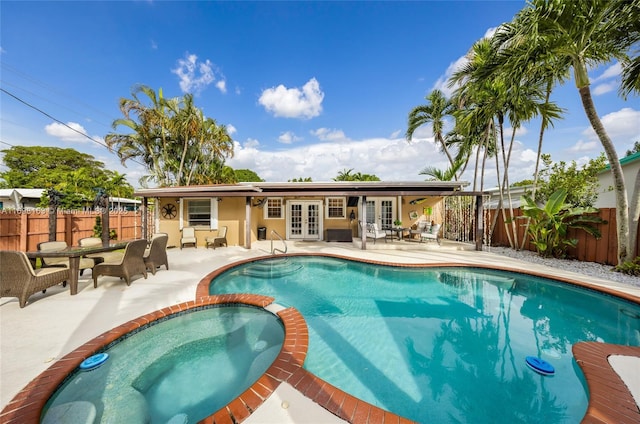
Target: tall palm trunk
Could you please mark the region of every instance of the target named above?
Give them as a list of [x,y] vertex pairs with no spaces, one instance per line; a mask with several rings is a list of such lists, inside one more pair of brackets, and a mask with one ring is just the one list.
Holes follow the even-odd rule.
[[630,203],[630,224],[629,251],[628,253],[631,258],[640,256],[640,251],[636,250],[638,235],[638,228],[640,216],[640,171],[636,175],[636,179],[632,196]]
[[[511,229],[513,233],[513,243],[512,248],[517,249],[519,244],[518,239],[517,227],[515,218],[509,180],[508,173],[509,168],[510,164],[510,160],[516,133],[517,127],[514,125],[507,154],[504,160],[504,167],[503,188],[506,188],[506,192],[508,201],[509,211],[509,218],[511,222]],[[504,152],[504,145],[503,150]]]
[[626,191],[623,171],[614,146],[597,114],[588,84],[579,88],[580,96],[587,116],[594,130],[598,136],[604,149],[608,159],[613,179],[613,187],[616,197],[616,221],[618,240],[618,263],[622,263],[630,260],[629,235],[629,219],[628,200]]
[[[539,138],[538,143],[536,160],[534,172],[534,178],[531,198],[535,200],[536,198],[537,185],[539,178],[539,166],[541,158],[542,152],[543,140],[544,134],[546,127],[545,117],[543,115],[541,122],[539,133]],[[524,231],[524,235],[521,243],[520,250],[523,250],[526,242],[528,238],[527,236],[530,223],[530,218],[527,216]],[[551,93],[553,86],[552,80],[548,80],[547,84],[545,96],[545,106],[549,103]]]

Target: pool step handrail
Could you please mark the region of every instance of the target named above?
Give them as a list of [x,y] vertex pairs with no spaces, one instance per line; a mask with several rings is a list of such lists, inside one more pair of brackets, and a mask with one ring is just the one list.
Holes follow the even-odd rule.
[[[284,239],[277,231],[273,230],[272,229],[270,234],[271,244],[271,254],[274,255],[278,252],[284,254],[288,253],[287,252],[287,245]],[[278,248],[274,248],[273,243],[274,239],[274,235],[282,242],[284,246],[284,250]]]

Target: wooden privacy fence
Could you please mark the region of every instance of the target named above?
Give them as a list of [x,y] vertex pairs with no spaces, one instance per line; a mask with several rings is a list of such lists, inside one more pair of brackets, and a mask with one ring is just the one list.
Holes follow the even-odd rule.
[[[568,248],[568,256],[581,261],[594,262],[607,265],[617,265],[617,245],[616,212],[615,208],[600,208],[598,215],[608,223],[597,225],[601,233],[601,238],[597,239],[581,230],[570,229],[568,233],[568,238],[575,238],[579,240],[576,248]],[[489,244],[493,246],[509,246],[509,240],[506,233],[501,212],[498,217],[497,223]],[[519,246],[523,239],[526,220],[517,218],[516,222],[518,242]],[[485,228],[488,234],[488,229],[491,224],[495,210],[486,211]],[[528,241],[524,246],[524,250],[536,251],[535,246]],[[640,250],[640,236],[635,247],[635,256]],[[514,209],[514,216],[522,216],[521,209]],[[640,235],[640,226],[638,230]],[[508,211],[505,211],[508,216]]]
[[[49,217],[48,210],[36,209],[23,210],[0,210],[0,250],[36,251],[39,242],[49,241]],[[65,242],[70,246],[76,246],[81,238],[94,236],[93,228],[96,224],[96,217],[101,217],[101,213],[88,211],[66,211],[57,213],[57,232],[56,240]],[[129,240],[142,238],[142,217],[141,212],[125,211],[111,211],[109,215],[109,228],[116,231],[118,240]]]

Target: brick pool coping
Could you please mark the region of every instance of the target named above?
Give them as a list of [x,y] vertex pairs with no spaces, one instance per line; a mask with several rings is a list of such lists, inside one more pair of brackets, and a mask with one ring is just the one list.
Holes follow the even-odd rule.
[[[303,395],[335,415],[350,423],[390,423],[405,424],[411,421],[356,398],[328,383],[302,368],[308,348],[308,330],[303,316],[294,308],[286,308],[277,313],[285,327],[285,339],[282,349],[273,363],[255,383],[227,405],[200,422],[208,424],[235,424],[244,421],[275,391],[282,382],[287,382]],[[83,360],[101,350],[105,346],[123,336],[158,319],[194,308],[210,305],[243,304],[264,308],[273,303],[274,299],[263,295],[245,294],[209,295],[210,281],[216,276],[241,264],[259,260],[265,257],[239,261],[220,268],[208,274],[200,281],[196,290],[196,300],[167,307],[130,321],[104,333],[81,346],[56,362],[27,385],[5,407],[0,414],[0,422],[8,424],[38,423],[45,404],[55,391]],[[610,355],[622,355],[640,357],[640,347],[634,347],[591,342],[581,342],[573,346],[574,357],[585,375],[590,392],[588,409],[582,423],[640,423],[640,411],[629,390],[607,360]],[[594,290],[618,297],[640,304],[640,299],[634,296],[580,281],[512,268],[454,263],[420,264],[401,264],[367,260],[340,255],[313,253],[286,254],[285,256],[324,256],[388,266],[407,267],[457,267],[498,269],[549,278]]]
[[[0,423],[7,424],[39,423],[43,409],[50,398],[70,374],[76,370],[82,361],[100,351],[116,340],[153,322],[172,315],[207,306],[240,304],[264,308],[273,303],[274,298],[252,294],[230,294],[226,295],[200,297],[195,300],[167,307],[132,320],[108,331],[88,342],[61,358],[22,389],[5,407],[0,414]],[[255,383],[229,404],[201,422],[208,423],[229,423],[240,422],[268,398],[282,381],[286,381],[294,376],[298,376],[306,355],[308,344],[308,333],[305,320],[295,308],[286,308],[277,313],[284,327],[284,342],[280,352],[270,367]]]
[[[592,342],[581,342],[575,344],[572,349],[576,361],[584,373],[589,390],[589,401],[587,411],[581,422],[585,424],[608,423],[625,424],[640,423],[640,410],[628,388],[609,363],[608,357],[612,355],[622,355],[640,358],[640,347],[636,347]],[[298,373],[307,375],[319,389],[293,384],[303,395],[346,421],[354,424],[367,423],[372,424],[407,423],[411,421],[376,407],[354,397],[336,388],[300,367]],[[551,279],[606,294],[635,303],[640,305],[640,298],[624,292],[574,279],[550,275],[546,273],[526,270],[505,266],[492,266],[480,264],[449,263],[403,264],[378,261],[326,253],[294,253],[278,256],[323,256],[379,265],[401,267],[456,267],[494,269],[521,273]],[[198,297],[209,295],[210,284],[211,280],[222,273],[240,265],[266,258],[262,257],[243,260],[222,267],[210,273],[201,280],[196,290]],[[298,376],[288,383],[297,381]]]

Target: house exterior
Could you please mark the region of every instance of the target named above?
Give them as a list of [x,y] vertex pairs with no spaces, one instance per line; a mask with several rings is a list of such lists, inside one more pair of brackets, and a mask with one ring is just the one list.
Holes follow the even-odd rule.
[[[220,226],[227,226],[227,244],[250,248],[253,241],[268,238],[280,238],[288,240],[323,241],[349,241],[353,238],[361,238],[363,249],[367,247],[359,223],[377,223],[380,228],[391,227],[397,219],[405,227],[410,227],[420,220],[441,222],[444,215],[443,200],[445,196],[475,196],[481,214],[483,193],[463,192],[468,182],[436,182],[308,182],[286,183],[257,182],[226,185],[194,186],[140,189],[133,194],[143,198],[143,209],[153,204],[154,231],[168,233],[170,246],[179,246],[182,227],[195,227],[198,246],[204,246],[206,237],[216,235]],[[482,236],[475,238],[481,244]]]
[[[46,192],[46,189],[36,188],[15,188],[13,189],[0,189],[0,210],[6,209],[9,210],[23,210],[36,209],[43,193]],[[134,211],[138,209],[142,203],[141,200],[116,197],[109,197],[109,208],[113,210]]]
[[35,209],[40,200],[42,193],[45,189],[16,188],[11,189],[0,189],[0,210],[7,209],[18,210],[31,209]]
[[[640,151],[619,160],[622,167],[629,203],[631,203],[632,196],[636,196],[640,195],[639,188],[636,187],[636,180],[637,176],[640,171]],[[597,208],[616,208],[616,204],[615,193],[612,189],[613,185],[613,178],[611,174],[611,170],[609,166],[598,175],[599,184],[598,193],[598,197],[594,205]]]

